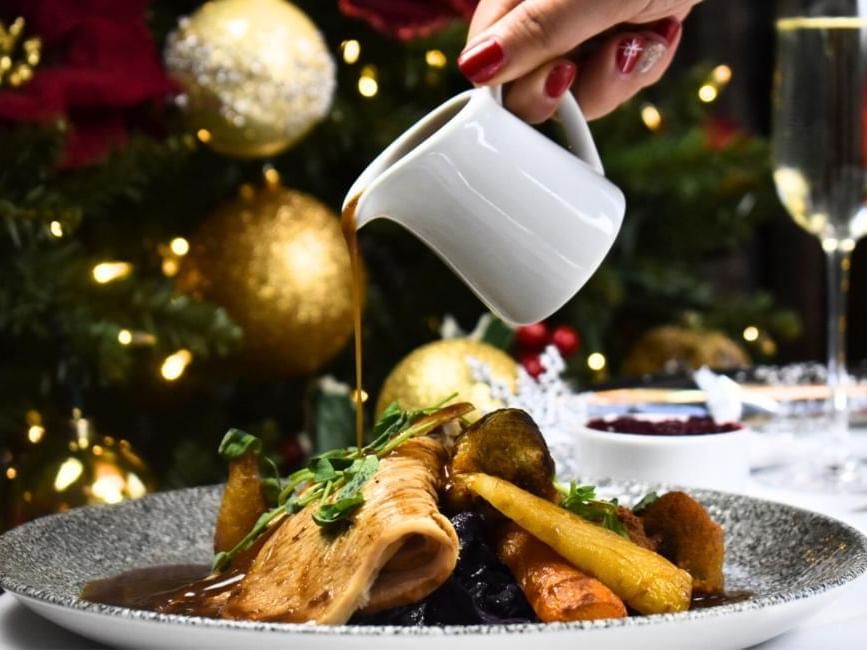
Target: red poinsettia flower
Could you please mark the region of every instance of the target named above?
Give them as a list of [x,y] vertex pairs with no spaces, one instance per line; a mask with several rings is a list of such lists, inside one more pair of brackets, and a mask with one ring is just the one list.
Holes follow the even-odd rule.
[[446,26],[449,22],[457,18],[470,19],[479,0],[339,0],[339,7],[344,14],[364,20],[376,30],[404,41],[427,36]]
[[66,118],[71,127],[63,163],[64,167],[75,167],[99,161],[113,148],[125,143],[130,122],[145,104],[160,105],[172,86],[162,67],[159,55],[146,21],[145,10],[150,0],[0,0],[0,19],[8,26],[18,15],[26,20],[25,36],[39,36],[42,41],[42,59],[31,81],[20,87],[0,89],[0,120],[32,122]]

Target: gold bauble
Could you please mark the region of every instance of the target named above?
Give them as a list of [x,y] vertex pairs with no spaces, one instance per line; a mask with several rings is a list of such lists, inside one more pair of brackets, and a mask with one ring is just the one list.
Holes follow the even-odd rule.
[[180,100],[190,126],[198,131],[201,140],[220,153],[242,157],[271,157],[294,144],[325,116],[330,108],[335,90],[336,67],[322,36],[308,17],[293,5],[283,0],[213,0],[203,5],[189,17],[183,19],[167,39],[165,60],[168,71],[184,92]]
[[740,346],[721,332],[713,331],[695,330],[676,326],[661,326],[648,331],[633,347],[628,355],[623,368],[624,374],[633,375],[668,373],[676,373],[696,370],[704,366],[716,369],[730,369],[750,366],[749,356]]
[[312,196],[278,186],[268,186],[258,189],[244,185],[238,199],[228,203],[207,218],[190,242],[190,248],[178,277],[179,288],[221,305],[244,330],[243,362],[261,373],[286,376],[309,374],[320,368],[343,348],[352,334],[352,278],[349,254],[336,214]]
[[89,421],[76,410],[72,421],[73,433],[66,452],[36,467],[24,469],[17,489],[14,507],[17,524],[47,514],[66,511],[72,508],[88,505],[111,504],[141,497],[156,490],[156,483],[150,470],[127,441],[99,435],[92,428]]
[[503,382],[514,391],[518,373],[518,365],[508,354],[490,345],[474,339],[460,338],[442,340],[425,345],[413,351],[394,368],[387,378],[380,392],[376,410],[379,416],[391,402],[396,401],[405,409],[421,408],[431,406],[453,393],[459,393],[458,400],[471,402],[480,409],[470,414],[470,420],[480,417],[482,411],[487,411],[504,406],[494,400],[489,386],[475,380],[468,359],[473,358],[487,365],[495,379]]

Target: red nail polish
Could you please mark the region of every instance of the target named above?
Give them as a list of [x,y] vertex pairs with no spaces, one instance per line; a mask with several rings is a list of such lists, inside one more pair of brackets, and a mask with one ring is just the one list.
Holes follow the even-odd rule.
[[617,53],[616,64],[621,73],[626,74],[630,74],[635,68],[645,50],[646,40],[640,36],[632,36],[622,41],[617,48]]
[[655,33],[665,39],[667,43],[671,44],[675,39],[680,31],[682,26],[681,22],[673,18],[666,18],[656,23],[651,29]]
[[459,57],[457,62],[460,70],[469,80],[475,83],[483,83],[492,79],[503,66],[505,62],[505,54],[503,49],[497,41],[489,37],[478,42],[465,49]]
[[558,63],[550,72],[545,82],[544,90],[546,95],[553,99],[559,99],[571,86],[575,79],[577,69],[575,64],[570,62]]

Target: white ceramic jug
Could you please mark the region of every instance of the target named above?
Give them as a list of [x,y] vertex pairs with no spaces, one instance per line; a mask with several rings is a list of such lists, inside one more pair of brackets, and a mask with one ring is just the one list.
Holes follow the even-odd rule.
[[571,94],[565,95],[558,112],[572,151],[567,151],[503,108],[500,88],[475,88],[453,98],[416,123],[376,158],[351,187],[345,203],[357,197],[356,228],[361,228],[375,218],[386,218],[401,224],[435,251],[493,312],[513,325],[542,321],[563,306],[583,286],[599,266],[616,238],[625,212],[624,194],[607,179],[585,118]]

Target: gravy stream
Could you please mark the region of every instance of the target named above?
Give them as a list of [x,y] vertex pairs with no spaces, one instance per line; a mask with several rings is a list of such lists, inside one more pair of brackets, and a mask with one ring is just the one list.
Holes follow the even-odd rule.
[[354,394],[356,422],[356,438],[358,449],[362,447],[364,442],[363,419],[363,397],[362,382],[363,378],[362,365],[363,358],[362,349],[362,276],[356,224],[355,219],[356,208],[360,195],[356,195],[348,202],[341,215],[341,228],[349,250],[351,264],[355,365],[356,385]]

